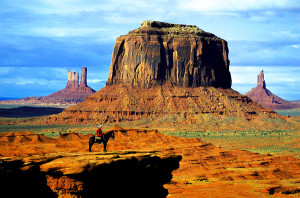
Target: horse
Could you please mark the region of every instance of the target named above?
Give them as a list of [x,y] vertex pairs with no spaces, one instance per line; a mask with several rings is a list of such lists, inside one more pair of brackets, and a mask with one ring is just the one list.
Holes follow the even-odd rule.
[[113,141],[115,139],[114,132],[112,131],[109,132],[103,134],[103,139],[104,140],[100,139],[96,141],[96,140],[95,136],[92,136],[89,140],[89,152],[92,152],[91,149],[94,143],[99,143],[99,144],[103,143],[103,151],[106,152],[107,152],[106,147],[107,143],[109,140],[109,138],[112,138]]

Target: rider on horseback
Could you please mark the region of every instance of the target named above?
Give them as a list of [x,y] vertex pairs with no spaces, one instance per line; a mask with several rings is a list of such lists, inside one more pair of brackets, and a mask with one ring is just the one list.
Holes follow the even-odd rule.
[[103,133],[101,129],[101,125],[99,125],[97,130],[96,131],[96,142],[100,141],[98,142],[104,142],[104,140]]

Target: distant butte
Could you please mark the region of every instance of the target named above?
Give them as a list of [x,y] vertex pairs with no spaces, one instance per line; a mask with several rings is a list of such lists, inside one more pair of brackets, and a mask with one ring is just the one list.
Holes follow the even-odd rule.
[[87,68],[82,66],[81,71],[81,77],[80,86],[79,83],[79,77],[78,72],[76,72],[68,71],[68,79],[66,87],[63,89],[47,96],[35,97],[27,97],[23,99],[15,100],[1,101],[2,104],[9,104],[40,105],[73,105],[82,102],[89,96],[96,92],[96,91],[87,85]]
[[248,92],[245,95],[252,99],[254,101],[258,103],[263,106],[273,110],[277,110],[290,109],[300,107],[300,105],[283,99],[275,95],[270,91],[266,88],[266,83],[264,79],[264,74],[263,69],[257,76],[257,87],[253,88]]
[[87,85],[87,68],[82,66],[81,71],[81,77],[80,86],[78,78],[79,78],[78,72],[74,72],[68,71],[68,79],[67,83],[66,88],[54,93],[46,97],[50,98],[61,99],[65,101],[75,102],[76,103],[83,102],[87,97],[96,92],[96,91],[91,88]]

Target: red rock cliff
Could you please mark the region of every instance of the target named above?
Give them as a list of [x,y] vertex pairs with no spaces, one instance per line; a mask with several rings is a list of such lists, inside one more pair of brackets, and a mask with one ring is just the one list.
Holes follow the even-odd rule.
[[123,83],[142,88],[149,88],[157,85],[168,84],[187,87],[209,86],[227,88],[231,88],[231,76],[229,71],[228,48],[226,41],[191,25],[182,25],[151,21],[142,22],[142,27],[128,33],[127,35],[118,37],[114,47],[107,85]]

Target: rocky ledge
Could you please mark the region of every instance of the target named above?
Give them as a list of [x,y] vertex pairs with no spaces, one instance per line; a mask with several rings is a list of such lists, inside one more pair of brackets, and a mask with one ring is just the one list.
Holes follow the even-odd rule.
[[145,21],[141,23],[141,27],[137,29],[130,31],[128,35],[159,35],[180,36],[188,36],[192,37],[195,36],[210,37],[215,39],[216,40],[222,40],[213,34],[208,32],[206,32],[194,25],[175,24],[157,21]]
[[163,184],[170,182],[172,178],[171,172],[175,169],[179,168],[180,155],[163,155],[155,152],[131,151],[117,151],[119,152],[101,153],[59,153],[43,155],[36,155],[24,157],[0,158],[0,197],[54,197],[97,197],[95,196],[107,197],[166,197],[168,192],[163,186]]

